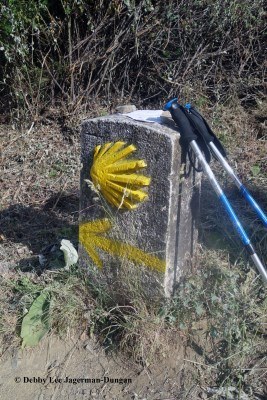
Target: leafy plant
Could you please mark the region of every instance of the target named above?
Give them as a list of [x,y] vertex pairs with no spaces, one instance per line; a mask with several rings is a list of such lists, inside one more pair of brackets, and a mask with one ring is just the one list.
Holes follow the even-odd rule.
[[49,313],[50,301],[50,294],[48,290],[43,290],[41,294],[35,299],[26,315],[24,317],[22,321],[21,329],[21,333],[20,335],[23,340],[22,345],[22,349],[26,346],[32,347],[37,345],[43,337],[49,330],[51,326],[50,323]]

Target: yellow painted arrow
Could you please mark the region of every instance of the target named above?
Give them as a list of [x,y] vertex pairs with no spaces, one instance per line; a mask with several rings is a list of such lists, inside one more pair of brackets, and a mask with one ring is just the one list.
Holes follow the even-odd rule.
[[79,240],[86,250],[88,254],[96,265],[100,268],[102,268],[103,264],[96,250],[98,248],[112,255],[130,260],[139,265],[144,265],[154,270],[164,273],[166,269],[166,265],[164,261],[141,250],[140,249],[125,243],[103,236],[107,232],[112,228],[111,222],[107,219],[100,219],[93,221],[80,224],[79,229]]

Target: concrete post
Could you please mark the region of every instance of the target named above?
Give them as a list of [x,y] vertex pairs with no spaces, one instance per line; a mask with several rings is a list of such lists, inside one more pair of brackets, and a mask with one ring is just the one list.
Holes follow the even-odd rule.
[[179,134],[175,127],[164,124],[136,121],[121,115],[110,116],[85,120],[82,125],[81,138],[81,148],[82,160],[80,205],[79,254],[81,264],[87,267],[94,278],[105,282],[109,285],[121,285],[123,281],[135,281],[135,287],[138,287],[150,297],[163,295],[167,297],[172,295],[175,285],[188,268],[190,259],[195,250],[197,235],[197,224],[199,208],[200,176],[188,165],[183,163],[183,156],[179,142]]

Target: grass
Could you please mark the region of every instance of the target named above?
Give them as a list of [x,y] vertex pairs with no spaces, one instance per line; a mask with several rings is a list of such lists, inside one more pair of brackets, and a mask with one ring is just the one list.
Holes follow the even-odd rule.
[[[0,331],[3,338],[4,346],[18,346],[19,342],[18,338],[22,317],[34,300],[44,289],[49,290],[51,298],[50,314],[52,333],[65,337],[69,335],[79,336],[84,335],[97,337],[107,351],[121,351],[143,365],[148,366],[156,359],[170,352],[171,346],[177,339],[197,352],[203,365],[201,372],[203,384],[214,386],[235,386],[261,393],[264,389],[264,364],[266,360],[266,326],[267,304],[266,294],[260,281],[252,270],[246,274],[242,264],[234,266],[229,262],[227,252],[208,250],[200,252],[198,273],[187,277],[180,285],[175,295],[169,302],[155,305],[148,304],[140,295],[120,306],[115,300],[117,294],[104,288],[93,286],[88,277],[87,273],[74,266],[68,271],[63,270],[46,272],[38,277],[32,273],[16,273],[12,279],[1,279],[2,294],[1,303],[7,305],[2,309]],[[209,365],[211,372],[207,374],[204,365]]]
[[[51,300],[49,309],[51,324],[50,332],[63,337],[70,335],[96,336],[107,351],[121,351],[146,367],[154,360],[171,354],[173,343],[179,341],[196,352],[199,357],[197,362],[190,360],[198,371],[199,384],[205,387],[228,388],[233,386],[241,393],[264,396],[266,373],[266,320],[267,310],[266,291],[249,264],[226,219],[221,219],[222,211],[208,185],[204,182],[202,200],[202,223],[201,242],[197,263],[197,272],[187,276],[177,289],[175,297],[164,303],[149,304],[140,290],[137,279],[133,281],[126,273],[128,265],[123,265],[125,279],[113,289],[92,282],[86,271],[74,266],[68,271],[47,264],[45,270],[40,267],[37,256],[48,246],[65,237],[77,245],[79,166],[79,143],[77,135],[73,134],[71,141],[66,141],[57,123],[46,126],[36,126],[31,130],[19,132],[3,126],[1,132],[4,139],[3,164],[6,173],[3,178],[3,194],[1,202],[1,236],[0,319],[1,353],[13,346],[19,346],[21,342],[19,337],[22,319],[33,302],[44,289],[49,290]],[[257,117],[264,109],[262,104],[249,114],[237,104],[234,115],[228,106],[218,105],[209,111],[205,102],[202,111],[214,116],[215,131],[220,133],[226,147],[231,149],[230,158],[233,163],[237,163],[241,177],[261,204],[266,208],[266,168],[264,163],[263,136]],[[231,197],[231,201],[242,217],[242,221],[252,237],[261,258],[266,260],[267,250],[267,234],[254,215],[239,198],[234,188],[222,173],[220,179]],[[255,173],[255,166],[259,166],[260,172]],[[219,398],[215,391],[212,398]],[[215,207],[207,207],[212,203]],[[212,247],[216,240],[216,248]],[[215,164],[214,169],[219,172]]]

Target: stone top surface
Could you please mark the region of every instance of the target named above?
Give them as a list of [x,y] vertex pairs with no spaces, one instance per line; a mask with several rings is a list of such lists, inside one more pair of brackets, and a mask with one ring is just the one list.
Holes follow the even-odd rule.
[[[166,135],[172,137],[175,135],[177,139],[177,134],[180,138],[180,135],[172,120],[171,120],[163,114],[162,119],[162,123],[152,122],[144,122],[132,119],[132,118],[119,114],[114,114],[114,115],[85,119],[82,123],[82,130],[83,134],[94,135],[96,134],[92,130],[88,131],[84,129],[89,121],[91,126],[92,123],[101,123],[102,127],[105,122],[110,123],[117,123],[131,126],[133,125],[147,129],[149,126],[149,129],[158,133]],[[107,135],[102,130],[98,130],[98,137],[105,136]]]

